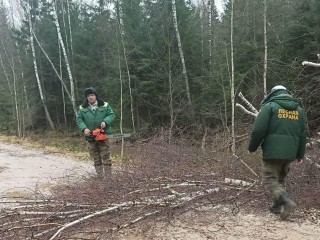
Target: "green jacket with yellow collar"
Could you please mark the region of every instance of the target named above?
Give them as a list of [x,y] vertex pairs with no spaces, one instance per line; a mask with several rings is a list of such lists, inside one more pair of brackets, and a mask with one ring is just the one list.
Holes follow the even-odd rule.
[[298,100],[284,90],[280,90],[270,96],[262,102],[261,109],[254,123],[250,141],[248,148],[249,152],[254,152],[261,145],[263,152],[263,160],[274,159],[279,159],[288,160],[301,159],[304,157],[306,144],[306,122],[304,110],[302,109]]
[[111,124],[115,117],[115,115],[111,107],[108,103],[101,100],[102,99],[97,99],[97,107],[95,110],[91,110],[90,106],[87,100],[86,99],[85,103],[79,106],[79,110],[76,117],[76,121],[77,125],[82,132],[83,130],[87,128],[92,131],[97,128],[101,128],[101,122],[105,122],[106,124],[106,132],[107,134],[111,134]]

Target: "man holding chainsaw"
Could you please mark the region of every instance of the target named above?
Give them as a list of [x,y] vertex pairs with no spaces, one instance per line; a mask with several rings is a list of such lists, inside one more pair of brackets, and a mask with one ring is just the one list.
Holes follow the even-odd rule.
[[110,105],[99,98],[95,88],[91,87],[85,89],[85,93],[86,101],[81,105],[80,105],[78,113],[76,117],[76,122],[79,129],[83,132],[88,143],[88,148],[90,156],[93,158],[96,172],[99,177],[103,177],[103,174],[107,176],[111,174],[111,168],[112,164],[111,159],[109,142],[107,138],[106,134],[111,134],[111,124],[115,117],[115,115]]
[[[294,160],[301,162],[304,157],[306,145],[306,120],[305,113],[300,104],[299,100],[293,97],[291,93],[283,85],[279,85],[272,88],[271,92],[266,96],[262,103],[261,109],[254,123],[248,150],[250,152],[255,152],[260,145],[263,151],[263,177],[268,189],[271,193],[274,199],[274,203],[270,210],[273,214],[280,214],[281,219],[284,220],[291,214],[297,205],[289,196],[285,189],[285,179],[288,173],[290,165]],[[283,211],[280,210],[283,206]]]

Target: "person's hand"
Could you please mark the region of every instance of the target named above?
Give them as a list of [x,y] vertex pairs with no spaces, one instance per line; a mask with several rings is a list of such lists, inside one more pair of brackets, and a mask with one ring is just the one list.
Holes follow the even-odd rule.
[[91,132],[87,127],[84,131],[84,134],[87,136],[89,136]]
[[101,122],[101,129],[104,129],[106,127],[106,123],[105,122]]

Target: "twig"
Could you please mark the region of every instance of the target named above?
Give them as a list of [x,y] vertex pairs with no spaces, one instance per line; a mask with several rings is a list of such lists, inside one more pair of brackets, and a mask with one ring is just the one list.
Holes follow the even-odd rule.
[[260,178],[258,174],[247,164],[238,156],[236,155],[233,156],[235,157],[245,166],[259,179]]

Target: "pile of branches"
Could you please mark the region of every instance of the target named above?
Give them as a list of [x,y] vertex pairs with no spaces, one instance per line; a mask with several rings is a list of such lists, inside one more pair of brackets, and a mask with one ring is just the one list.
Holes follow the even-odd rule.
[[[112,175],[101,179],[91,176],[77,180],[76,184],[61,185],[52,190],[52,196],[33,199],[6,202],[11,205],[10,209],[1,209],[0,224],[0,239],[7,239],[110,239],[124,229],[128,228],[134,224],[148,223],[152,220],[169,220],[175,215],[203,206],[213,206],[223,204],[233,206],[232,212],[236,213],[241,209],[254,206],[258,198],[257,209],[264,205],[266,209],[270,199],[261,186],[261,180],[255,172],[259,172],[260,165],[258,161],[254,166],[250,162],[245,166],[241,160],[222,152],[218,153],[214,156],[194,149],[172,145],[165,146],[154,143],[135,145],[131,152],[129,158],[114,168]],[[314,181],[320,181],[317,176]],[[319,174],[319,170],[313,174]]]

